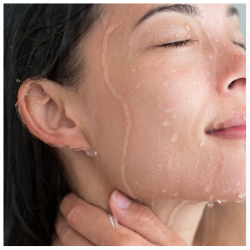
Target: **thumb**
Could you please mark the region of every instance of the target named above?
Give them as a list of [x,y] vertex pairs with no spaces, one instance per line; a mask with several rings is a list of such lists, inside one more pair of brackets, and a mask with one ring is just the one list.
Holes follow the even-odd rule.
[[110,208],[112,212],[116,217],[119,223],[136,232],[149,241],[155,244],[160,245],[174,246],[181,245],[181,246],[186,245],[185,241],[178,235],[164,224],[147,206],[132,201],[127,197],[120,192],[116,190],[112,194],[110,198]]

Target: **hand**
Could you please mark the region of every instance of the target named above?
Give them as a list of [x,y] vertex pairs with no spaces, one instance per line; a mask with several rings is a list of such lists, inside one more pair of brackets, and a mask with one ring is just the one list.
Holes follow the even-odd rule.
[[58,237],[53,242],[53,246],[63,245],[68,246],[78,245],[85,246],[95,245],[116,246],[130,245],[134,246],[138,245],[143,246],[164,245],[166,246],[186,245],[183,239],[161,222],[159,218],[146,206],[132,201],[118,191],[114,191],[110,198],[110,208],[112,212],[116,217],[119,223],[118,228],[114,228],[111,223],[108,213],[102,209],[95,206],[91,205],[78,197],[73,193],[71,193],[64,198],[61,204],[60,209],[62,213],[57,219],[55,226]]

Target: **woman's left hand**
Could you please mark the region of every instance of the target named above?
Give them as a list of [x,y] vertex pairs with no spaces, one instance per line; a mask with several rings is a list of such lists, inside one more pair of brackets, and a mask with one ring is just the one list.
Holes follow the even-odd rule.
[[116,217],[119,223],[118,229],[112,226],[108,213],[102,209],[92,205],[81,199],[73,193],[66,196],[63,200],[60,207],[62,214],[58,216],[55,226],[57,234],[57,238],[53,242],[52,246],[61,246],[59,245],[70,246],[79,245],[84,246],[97,245],[114,246],[129,245],[133,246],[140,245],[148,246],[157,245],[186,245],[183,239],[160,221],[160,220],[147,206],[131,201],[125,196],[118,191],[114,191],[110,198],[110,208],[112,212]]

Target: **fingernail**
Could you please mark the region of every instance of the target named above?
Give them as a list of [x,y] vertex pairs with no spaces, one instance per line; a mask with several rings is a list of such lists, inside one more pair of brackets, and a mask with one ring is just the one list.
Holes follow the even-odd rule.
[[131,201],[131,200],[118,191],[115,191],[113,195],[114,201],[118,208],[119,207],[121,209],[128,209],[129,205],[130,207]]

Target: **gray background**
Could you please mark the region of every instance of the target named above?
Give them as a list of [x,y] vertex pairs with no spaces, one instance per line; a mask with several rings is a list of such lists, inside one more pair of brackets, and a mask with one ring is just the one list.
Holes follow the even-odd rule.
[[239,11],[240,19],[240,27],[243,34],[245,38],[246,41],[246,4],[234,4],[234,5],[237,9]]

